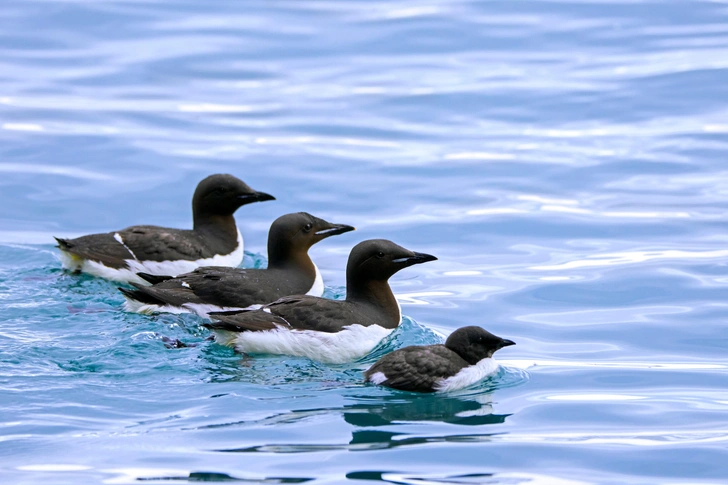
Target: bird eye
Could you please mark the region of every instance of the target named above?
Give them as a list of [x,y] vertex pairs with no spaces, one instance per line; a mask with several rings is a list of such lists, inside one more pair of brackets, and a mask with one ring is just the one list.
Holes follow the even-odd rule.
[[380,251],[379,251],[376,256],[379,258],[383,258],[385,256],[384,252]]
[[306,232],[310,232],[313,226],[311,223],[309,223],[304,226],[304,231]]
[[215,192],[219,194],[224,194],[226,192],[226,188],[222,187],[219,187],[215,189]]

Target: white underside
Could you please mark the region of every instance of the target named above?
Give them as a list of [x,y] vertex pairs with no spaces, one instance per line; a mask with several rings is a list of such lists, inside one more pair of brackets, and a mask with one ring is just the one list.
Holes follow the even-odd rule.
[[159,313],[171,313],[176,314],[189,313],[191,311],[184,308],[167,305],[144,304],[134,299],[130,299],[125,295],[125,301],[123,304],[123,311],[149,315]]
[[[218,266],[235,267],[239,266],[243,259],[243,239],[241,234],[238,230],[237,246],[232,252],[226,255],[216,255],[212,257],[198,260],[150,261],[141,261],[134,259],[125,260],[127,268],[116,269],[108,267],[99,262],[80,258],[65,251],[61,250],[61,261],[64,268],[73,271],[79,271],[103,278],[115,281],[147,285],[151,284],[138,277],[136,273],[141,272],[158,275],[176,276],[183,273],[190,272],[199,267],[208,266]],[[126,247],[122,241],[119,242]],[[121,240],[120,236],[117,241]]]
[[261,331],[232,332],[216,330],[216,341],[223,345],[234,347],[239,353],[258,353],[299,356],[326,363],[339,364],[354,361],[366,355],[384,338],[391,333],[393,329],[386,329],[377,325],[365,327],[357,324],[344,327],[340,332],[330,333],[307,330],[291,330],[280,328],[273,330]]
[[464,388],[479,382],[489,376],[493,374],[498,370],[499,366],[494,358],[486,358],[481,360],[476,364],[464,368],[455,375],[445,379],[440,380],[435,386],[436,392],[445,392],[452,391]]
[[257,304],[246,307],[222,307],[214,305],[190,303],[184,305],[180,307],[169,305],[165,305],[145,304],[133,299],[129,299],[125,294],[126,301],[123,304],[124,311],[150,315],[160,313],[181,314],[192,313],[204,318],[209,318],[209,313],[213,312],[228,311],[252,310],[259,309],[262,305]]
[[[216,312],[248,310],[259,309],[264,304],[255,304],[248,307],[225,307],[208,304],[188,303],[179,307],[175,306],[167,305],[146,304],[129,298],[125,296],[126,300],[123,305],[124,311],[150,315],[158,313],[170,313],[174,314],[193,313],[205,318],[209,318],[209,313]],[[316,274],[314,282],[310,290],[305,294],[319,297],[323,295],[324,289],[324,285],[321,274],[317,266],[314,264]],[[184,281],[181,285],[189,287]]]

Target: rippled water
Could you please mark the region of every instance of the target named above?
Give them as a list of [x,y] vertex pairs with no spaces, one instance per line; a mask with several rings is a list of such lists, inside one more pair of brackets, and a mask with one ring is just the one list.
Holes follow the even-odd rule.
[[[585,484],[724,483],[728,478],[727,244],[728,178],[728,5],[725,1],[644,2],[308,1],[235,2],[166,0],[26,1],[0,5],[0,475],[2,483],[170,483],[231,480],[272,483],[392,483]],[[302,210],[359,228],[311,250],[333,297],[341,297],[347,251],[359,240],[382,236],[440,259],[402,272],[391,281],[408,317],[390,341],[364,361],[340,367],[270,356],[242,357],[211,342],[197,317],[125,315],[114,283],[63,273],[51,237],[118,229],[137,222],[189,227],[191,191],[203,175],[229,171],[279,200],[245,207],[236,214],[247,242],[246,266],[265,264],[266,228],[277,215]],[[478,387],[443,396],[420,396],[362,385],[360,372],[380,354],[401,345],[436,342],[458,326],[477,324],[518,343],[500,352],[501,372]]]

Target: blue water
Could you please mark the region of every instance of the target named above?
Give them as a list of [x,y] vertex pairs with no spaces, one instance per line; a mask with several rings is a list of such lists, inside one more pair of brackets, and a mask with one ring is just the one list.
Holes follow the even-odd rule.
[[[728,4],[724,1],[292,1],[244,2],[169,0],[48,1],[28,0],[0,4],[0,482],[4,484],[163,483],[237,480],[246,483],[466,483],[550,485],[605,484],[715,484],[728,482],[728,230]],[[63,272],[51,236],[72,236],[146,223],[189,228],[191,193],[199,179],[216,172],[230,172],[279,200],[241,208],[236,215],[247,243],[246,266],[264,265],[267,227],[278,214],[301,210],[359,228],[311,249],[332,297],[342,297],[347,252],[357,241],[378,236],[439,257],[437,262],[410,268],[391,279],[407,319],[394,336],[365,361],[339,367],[275,356],[242,357],[211,342],[196,316],[144,316],[122,313],[116,284]],[[442,396],[421,396],[362,385],[360,372],[379,355],[401,345],[436,342],[456,327],[476,324],[518,343],[498,353],[502,371],[477,387]]]

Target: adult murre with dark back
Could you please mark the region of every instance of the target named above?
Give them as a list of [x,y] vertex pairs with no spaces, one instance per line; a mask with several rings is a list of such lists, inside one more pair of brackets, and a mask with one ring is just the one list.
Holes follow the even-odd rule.
[[146,284],[136,273],[142,272],[155,275],[176,275],[191,271],[198,267],[210,265],[236,267],[243,261],[243,239],[236,225],[233,215],[238,208],[249,203],[274,200],[272,195],[255,191],[238,178],[227,174],[216,174],[203,179],[197,186],[192,200],[193,218],[193,230],[185,230],[146,225],[129,227],[115,232],[88,235],[73,239],[56,238],[60,250],[63,267],[76,272],[82,272],[116,281]]
[[507,346],[516,344],[512,341],[498,337],[477,326],[467,326],[457,330],[448,337],[444,345],[410,346],[392,352],[384,356],[365,372],[365,380],[375,384],[401,390],[420,392],[442,392],[455,390],[470,386],[495,373],[499,366],[492,357],[495,351]]
[[202,326],[213,329],[217,343],[233,347],[242,353],[263,353],[301,356],[328,363],[342,363],[355,360],[367,354],[385,337],[401,323],[401,309],[388,283],[389,278],[404,268],[438,259],[433,256],[408,250],[388,240],[377,239],[364,241],[355,246],[350,253],[346,270],[346,300],[331,300],[305,295],[286,297],[264,306],[260,309],[233,312],[211,313],[210,317],[217,321]]
[[266,304],[285,296],[301,294],[321,296],[324,290],[324,284],[318,268],[310,258],[308,251],[314,244],[328,237],[354,231],[354,227],[342,224],[333,224],[304,212],[282,215],[271,224],[268,239],[268,269],[246,269],[219,267],[206,267],[174,277],[139,274],[141,278],[153,283],[152,287],[132,283],[134,290],[120,288],[127,300],[124,305],[126,310],[142,313],[167,312],[178,313],[193,312],[205,317],[209,312],[231,310]]

